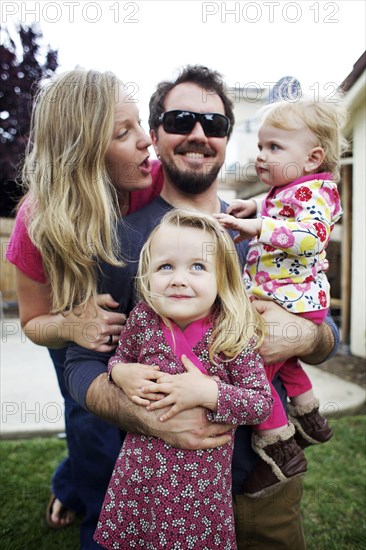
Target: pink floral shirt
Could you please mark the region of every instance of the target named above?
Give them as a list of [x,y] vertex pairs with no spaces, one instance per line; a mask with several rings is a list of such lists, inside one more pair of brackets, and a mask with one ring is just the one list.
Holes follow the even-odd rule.
[[330,238],[330,234],[336,222],[342,214],[340,200],[336,185],[331,181],[332,175],[328,173],[322,173],[301,178],[284,187],[273,187],[264,199],[262,207],[262,230],[260,236],[251,242],[244,274],[247,290],[255,297],[262,299],[273,300],[294,313],[310,312],[328,308],[330,299],[329,283],[325,274],[329,266],[326,256],[325,250]]

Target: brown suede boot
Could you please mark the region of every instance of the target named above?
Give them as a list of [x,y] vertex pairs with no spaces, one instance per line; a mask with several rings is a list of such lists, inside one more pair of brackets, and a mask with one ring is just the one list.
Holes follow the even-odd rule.
[[309,446],[323,443],[329,440],[333,436],[333,432],[327,421],[319,412],[319,400],[315,400],[305,405],[298,405],[296,406],[289,404],[288,409],[289,418],[296,428],[295,438],[299,446],[303,449]]
[[279,433],[260,436],[254,432],[252,438],[252,448],[259,456],[259,460],[252,472],[250,476],[245,482],[243,488],[246,495],[254,498],[266,495],[282,487],[282,484],[296,477],[304,474],[307,470],[307,462],[303,451],[294,439],[295,429],[293,425],[289,424],[284,430]]

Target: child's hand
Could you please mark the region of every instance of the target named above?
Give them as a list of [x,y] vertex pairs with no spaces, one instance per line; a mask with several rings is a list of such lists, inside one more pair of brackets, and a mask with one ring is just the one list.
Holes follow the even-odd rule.
[[159,392],[142,392],[142,388],[151,382],[159,379],[165,373],[161,373],[158,366],[153,366],[141,364],[130,364],[116,363],[112,370],[112,378],[114,383],[123,389],[124,393],[137,405],[148,406],[152,400],[160,399],[164,396]]
[[255,215],[257,211],[257,202],[253,199],[247,200],[243,200],[237,199],[230,204],[226,211],[226,213],[234,216],[240,218],[249,218]]
[[184,355],[182,355],[182,362],[187,372],[182,374],[173,375],[167,374],[163,374],[157,381],[157,385],[149,385],[142,389],[144,394],[151,394],[151,392],[159,392],[167,395],[148,406],[147,410],[155,410],[170,406],[170,410],[159,418],[162,422],[175,416],[178,412],[198,406],[202,406],[216,411],[218,395],[218,389],[217,382],[210,377],[204,374]]
[[214,214],[214,216],[225,229],[229,229],[234,230],[240,233],[233,238],[235,243],[260,235],[262,227],[262,221],[260,218],[246,219],[239,219],[227,214],[219,213],[221,214]]

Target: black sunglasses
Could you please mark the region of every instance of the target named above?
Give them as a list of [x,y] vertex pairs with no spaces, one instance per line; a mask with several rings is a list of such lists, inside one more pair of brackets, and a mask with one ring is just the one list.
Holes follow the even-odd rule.
[[158,119],[159,123],[163,125],[165,132],[172,134],[189,134],[195,126],[198,121],[201,125],[206,137],[214,137],[221,138],[227,136],[230,128],[230,122],[227,117],[221,114],[213,113],[198,113],[182,110],[174,110],[163,113]]

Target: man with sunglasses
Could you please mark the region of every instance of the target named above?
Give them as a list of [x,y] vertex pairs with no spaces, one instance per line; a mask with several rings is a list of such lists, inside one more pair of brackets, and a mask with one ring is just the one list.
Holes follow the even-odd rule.
[[[164,180],[161,195],[145,208],[127,217],[119,227],[119,237],[126,267],[118,268],[101,264],[100,291],[111,294],[120,305],[120,312],[128,313],[134,305],[134,280],[140,251],[148,235],[167,211],[174,207],[188,206],[212,213],[225,210],[227,205],[217,197],[217,177],[225,158],[226,148],[234,122],[232,106],[224,91],[224,85],[219,74],[200,66],[187,66],[174,82],[161,82],[150,100],[150,116],[149,120],[154,147],[162,165],[156,177],[162,176]],[[106,367],[109,355],[96,353],[72,344],[69,348],[66,369],[66,377],[73,397],[94,413],[117,424],[127,431],[156,436],[177,447],[196,449],[215,447],[226,443],[225,426],[210,424],[199,409],[184,411],[169,421],[160,423],[155,414],[131,403],[121,390],[107,380]],[[242,494],[242,485],[255,463],[256,457],[251,448],[251,429],[240,425],[236,432],[233,466],[233,492],[238,548],[275,548],[300,550],[305,548],[300,512],[301,484],[298,478],[288,483],[277,492],[259,499],[251,499]],[[260,351],[268,363],[290,357],[293,353],[293,344],[282,337],[282,328],[288,323],[294,323],[293,316],[274,304],[269,302],[260,304],[266,322],[273,328],[272,341],[264,344]],[[297,344],[297,353],[311,363],[321,362],[332,352],[337,335],[331,322],[322,327],[329,338],[317,338],[313,324],[304,319],[295,317],[303,336]],[[244,264],[247,244],[241,242],[238,249],[240,260]]]

